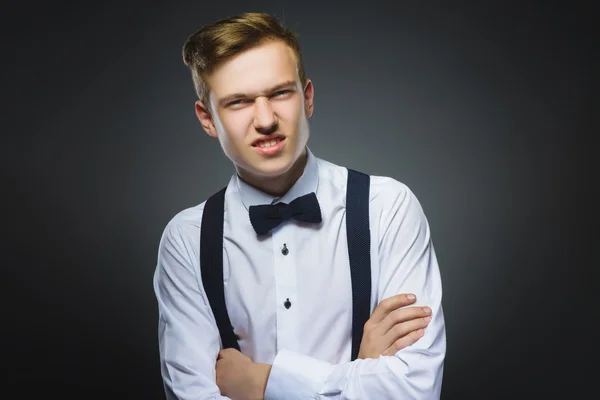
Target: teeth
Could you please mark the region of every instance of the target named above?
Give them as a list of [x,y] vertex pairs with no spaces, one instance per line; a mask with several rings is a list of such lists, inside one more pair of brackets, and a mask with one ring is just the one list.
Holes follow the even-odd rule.
[[277,144],[278,142],[278,140],[271,140],[269,141],[264,141],[259,144],[259,147],[264,148],[273,146]]

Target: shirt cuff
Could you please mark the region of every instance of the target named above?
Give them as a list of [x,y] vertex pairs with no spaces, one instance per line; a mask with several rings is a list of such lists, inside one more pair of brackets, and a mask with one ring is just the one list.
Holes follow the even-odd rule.
[[335,366],[329,363],[304,355],[287,350],[281,350],[276,356],[272,366],[265,391],[265,400],[299,400],[312,399],[322,388],[327,378],[332,372]]

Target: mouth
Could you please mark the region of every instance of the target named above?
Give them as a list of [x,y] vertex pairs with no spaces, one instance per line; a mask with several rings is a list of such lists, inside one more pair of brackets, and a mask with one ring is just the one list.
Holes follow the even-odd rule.
[[286,144],[285,137],[281,135],[277,134],[262,137],[254,142],[252,146],[257,153],[263,156],[268,157],[272,157],[277,155],[281,153]]
[[265,149],[276,146],[277,145],[281,142],[285,140],[285,136],[277,134],[272,134],[274,135],[270,135],[262,137],[261,138],[256,140],[252,143],[252,147],[260,148]]

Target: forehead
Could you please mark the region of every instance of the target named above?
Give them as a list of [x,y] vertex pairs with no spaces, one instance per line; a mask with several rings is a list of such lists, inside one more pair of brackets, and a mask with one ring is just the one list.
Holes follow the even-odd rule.
[[258,93],[285,81],[295,81],[298,77],[296,58],[292,49],[281,41],[271,41],[245,51],[225,62],[216,69],[208,79],[212,93],[217,99],[235,93]]

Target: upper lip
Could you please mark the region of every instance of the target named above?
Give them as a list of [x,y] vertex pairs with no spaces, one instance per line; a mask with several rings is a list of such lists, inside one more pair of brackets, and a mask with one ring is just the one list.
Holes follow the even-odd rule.
[[286,138],[283,135],[275,133],[275,134],[266,135],[256,139],[252,144],[252,146],[256,146],[262,142],[265,141],[269,141],[274,140],[279,138],[284,139]]

